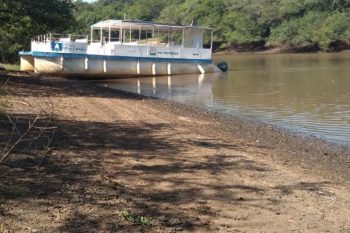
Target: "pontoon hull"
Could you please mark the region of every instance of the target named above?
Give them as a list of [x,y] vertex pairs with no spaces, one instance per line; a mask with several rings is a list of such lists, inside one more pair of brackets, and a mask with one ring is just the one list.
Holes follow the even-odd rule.
[[123,58],[103,56],[91,56],[83,58],[71,56],[67,57],[63,56],[54,56],[50,54],[46,56],[35,56],[21,55],[21,71],[34,71],[35,73],[55,75],[65,76],[94,77],[121,77],[144,76],[161,76],[187,74],[197,74],[221,72],[211,61],[190,60],[180,59],[182,60],[170,59],[155,59],[129,58],[123,57]]

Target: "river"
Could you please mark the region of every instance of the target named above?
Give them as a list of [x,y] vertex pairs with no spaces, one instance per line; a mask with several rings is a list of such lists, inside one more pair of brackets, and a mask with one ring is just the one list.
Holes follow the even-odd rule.
[[133,79],[122,79],[110,81],[104,81],[103,85],[108,87],[188,104],[203,107],[209,110],[257,120],[293,131],[310,135],[330,141],[350,145],[350,52],[332,54],[264,54],[242,55],[215,55],[214,61],[228,61],[230,70],[225,74],[188,75],[165,77]]

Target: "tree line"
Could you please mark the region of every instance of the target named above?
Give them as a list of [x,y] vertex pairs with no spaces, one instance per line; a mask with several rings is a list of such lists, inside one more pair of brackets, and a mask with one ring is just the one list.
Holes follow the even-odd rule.
[[63,31],[68,29],[75,22],[73,13],[74,9],[74,4],[69,0],[0,0],[0,63],[13,62],[18,61],[17,53],[21,50],[29,50],[31,38],[37,35],[46,33],[49,31]]
[[330,51],[348,48],[350,43],[350,0],[214,0],[97,0],[94,4],[81,1],[61,0],[0,0],[0,51],[0,62],[16,60],[16,51],[29,48],[30,38],[37,34],[49,32],[64,32],[84,35],[88,34],[89,26],[98,21],[106,19],[135,19],[187,25],[191,23],[209,26],[215,28],[215,45],[217,49],[225,49],[248,50],[263,49],[276,47]]

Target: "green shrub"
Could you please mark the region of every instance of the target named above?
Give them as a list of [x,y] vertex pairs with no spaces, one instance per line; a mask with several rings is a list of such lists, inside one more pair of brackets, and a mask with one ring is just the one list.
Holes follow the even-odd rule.
[[293,18],[287,21],[272,29],[268,42],[269,45],[279,45],[303,47],[312,46],[318,46],[320,41],[319,36],[319,30],[322,26],[325,18],[327,17],[327,13],[323,12],[313,11],[309,11],[305,16],[298,18]]
[[319,44],[322,49],[326,51],[330,49],[330,44],[334,42],[341,41],[348,41],[350,38],[350,13],[349,11],[345,12],[341,12],[337,11],[327,17],[319,31]]
[[125,210],[123,211],[119,211],[117,212],[118,216],[121,220],[125,220],[135,224],[145,225],[149,225],[150,224],[150,220],[146,217],[130,213],[130,212]]

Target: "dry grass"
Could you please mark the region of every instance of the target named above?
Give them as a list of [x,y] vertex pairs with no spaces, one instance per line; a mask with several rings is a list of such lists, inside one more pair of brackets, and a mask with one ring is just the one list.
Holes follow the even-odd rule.
[[6,224],[5,223],[0,221],[0,233],[14,233],[15,231],[13,226],[11,226],[11,227]]
[[18,64],[0,64],[0,67],[3,67],[5,70],[10,71],[20,71],[20,65]]
[[7,102],[4,96],[4,91],[3,89],[6,84],[7,81],[5,80],[1,80],[0,83],[0,118],[2,118],[5,114],[5,109],[7,105]]

